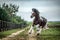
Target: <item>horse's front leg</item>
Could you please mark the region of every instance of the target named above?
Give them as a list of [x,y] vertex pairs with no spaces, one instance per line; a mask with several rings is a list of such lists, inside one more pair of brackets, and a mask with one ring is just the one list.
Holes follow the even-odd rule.
[[28,33],[30,34],[34,32],[34,26],[32,25],[29,30]]
[[38,26],[37,24],[36,28],[37,32],[37,36],[38,35],[41,33],[42,29],[39,24]]

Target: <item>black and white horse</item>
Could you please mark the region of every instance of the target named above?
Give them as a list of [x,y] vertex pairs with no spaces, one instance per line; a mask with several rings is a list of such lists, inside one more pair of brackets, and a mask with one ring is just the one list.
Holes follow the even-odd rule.
[[30,34],[34,32],[34,26],[37,25],[36,27],[37,31],[37,35],[41,33],[42,28],[48,29],[47,24],[47,19],[41,16],[40,18],[39,13],[39,11],[37,9],[33,8],[32,11],[33,12],[31,16],[31,18],[35,17],[33,21],[33,23],[29,31],[29,35]]

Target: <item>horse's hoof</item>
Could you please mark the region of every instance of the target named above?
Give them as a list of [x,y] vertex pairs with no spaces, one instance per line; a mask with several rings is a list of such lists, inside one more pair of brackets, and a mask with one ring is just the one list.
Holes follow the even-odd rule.
[[31,34],[31,33],[32,32],[28,33]]
[[38,32],[37,37],[39,34]]

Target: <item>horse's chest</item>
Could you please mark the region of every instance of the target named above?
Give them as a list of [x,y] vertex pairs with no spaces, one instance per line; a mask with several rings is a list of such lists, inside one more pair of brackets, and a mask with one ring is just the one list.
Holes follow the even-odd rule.
[[35,25],[39,24],[39,21],[34,21],[34,23]]

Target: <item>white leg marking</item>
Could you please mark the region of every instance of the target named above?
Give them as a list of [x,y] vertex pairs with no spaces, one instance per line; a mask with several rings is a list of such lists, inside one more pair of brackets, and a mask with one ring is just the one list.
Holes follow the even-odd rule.
[[44,28],[47,29],[49,29],[48,25],[47,27],[47,22]]
[[33,33],[34,32],[33,27],[32,25],[28,32],[29,33]]
[[40,33],[41,35],[42,28],[38,28],[37,34],[38,33]]
[[38,24],[36,27],[37,31],[37,35],[39,33],[41,33],[42,29],[41,27],[40,29]]

